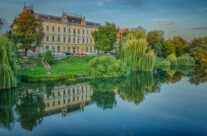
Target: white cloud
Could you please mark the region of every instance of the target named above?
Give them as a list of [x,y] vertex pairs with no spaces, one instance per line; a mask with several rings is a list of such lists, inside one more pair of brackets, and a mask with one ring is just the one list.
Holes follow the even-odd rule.
[[98,6],[102,6],[103,4],[103,2],[98,2],[97,4]]

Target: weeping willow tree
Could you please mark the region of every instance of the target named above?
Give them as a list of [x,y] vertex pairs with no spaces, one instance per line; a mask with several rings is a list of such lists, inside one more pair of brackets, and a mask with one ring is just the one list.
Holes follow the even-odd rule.
[[153,50],[147,51],[147,45],[148,45],[145,34],[143,31],[137,30],[139,31],[134,31],[130,32],[127,36],[122,42],[123,42],[121,48],[121,57],[130,67],[131,65],[132,70],[137,70],[152,71],[154,67],[155,57],[154,51]]
[[17,83],[16,76],[15,76],[17,72],[16,67],[15,55],[14,55],[13,51],[14,47],[13,43],[6,38],[6,36],[1,36],[0,39],[0,78],[0,89],[6,89],[14,87],[16,87]]

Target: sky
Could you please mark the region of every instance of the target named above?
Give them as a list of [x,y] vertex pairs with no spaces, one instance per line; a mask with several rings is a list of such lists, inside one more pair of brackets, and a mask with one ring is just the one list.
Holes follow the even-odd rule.
[[87,21],[90,21],[102,24],[102,25],[107,21],[115,24],[121,28],[133,28],[139,26],[144,27],[147,31],[156,30],[163,30],[165,33],[165,38],[167,39],[173,36],[178,35],[183,37],[189,41],[194,37],[207,36],[207,0],[0,0],[0,17],[11,23],[16,16],[21,12],[23,8],[24,2],[28,5],[32,4],[36,13],[48,14],[49,15],[61,16],[62,12],[63,11],[67,13],[81,14],[85,16]]

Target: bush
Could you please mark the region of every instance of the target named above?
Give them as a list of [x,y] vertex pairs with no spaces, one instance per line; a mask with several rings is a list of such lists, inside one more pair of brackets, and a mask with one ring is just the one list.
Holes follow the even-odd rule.
[[171,54],[167,57],[167,61],[169,61],[171,65],[171,66],[175,66],[179,64],[177,64],[177,59],[175,55],[176,54]]
[[164,63],[161,64],[161,67],[170,67],[171,65],[170,61],[166,60],[162,62]]
[[89,64],[90,68],[90,75],[95,76],[117,76],[115,77],[120,76],[126,74],[126,65],[119,60],[118,60],[113,56],[96,56],[96,57],[91,60],[90,60]]
[[189,56],[189,54],[186,54],[177,58],[177,64],[180,66],[191,66],[195,64],[195,59],[194,61],[193,57]]
[[46,52],[45,55],[45,59],[43,60],[47,61],[50,65],[54,62],[54,59],[52,55],[52,50],[51,52],[50,50]]

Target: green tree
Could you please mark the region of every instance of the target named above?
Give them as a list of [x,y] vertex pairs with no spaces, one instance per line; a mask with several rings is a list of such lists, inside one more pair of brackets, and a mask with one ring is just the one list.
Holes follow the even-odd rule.
[[121,53],[121,57],[132,69],[133,70],[145,70],[149,71],[153,70],[155,60],[155,56],[153,51],[151,49],[148,53],[147,50],[147,45],[148,45],[145,34],[143,31],[139,30],[137,31],[133,31],[128,34],[125,41],[124,42],[122,46]]
[[22,45],[25,50],[25,55],[27,55],[27,51],[30,49],[32,44],[36,46],[36,47],[41,46],[41,42],[44,36],[43,28],[42,23],[35,15],[33,11],[28,9],[24,9],[24,11],[14,20],[12,25],[13,27],[14,32],[20,36],[21,36],[21,41]]
[[193,50],[193,56],[195,60],[198,64],[203,64],[201,63],[207,64],[207,51],[206,53],[207,49],[207,37],[201,37],[199,38],[194,38],[191,42],[191,43]]
[[174,36],[173,39],[173,41],[176,47],[176,54],[177,56],[181,56],[185,54],[185,49],[187,45],[187,41],[182,38],[183,37],[178,36]]
[[111,51],[115,45],[117,40],[117,33],[119,29],[117,28],[115,24],[112,24],[108,22],[106,22],[104,26],[100,26],[98,29],[98,31],[93,32],[93,35],[92,33],[95,43],[95,48],[100,51]]
[[147,37],[148,45],[152,48],[150,49],[154,49],[155,50],[155,54],[160,57],[162,57],[162,43],[164,40],[164,32],[162,31],[155,30],[153,31],[148,32]]
[[163,46],[162,53],[164,57],[166,57],[171,54],[175,54],[176,52],[176,47],[173,41],[171,40],[167,40],[163,42]]
[[9,42],[8,38],[4,35],[0,37],[0,89],[6,89],[14,87],[16,87],[17,83],[16,76],[17,71],[16,68],[16,64],[14,44],[10,41]]

